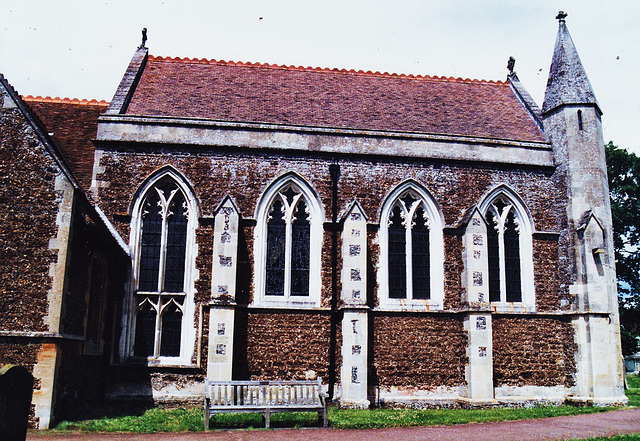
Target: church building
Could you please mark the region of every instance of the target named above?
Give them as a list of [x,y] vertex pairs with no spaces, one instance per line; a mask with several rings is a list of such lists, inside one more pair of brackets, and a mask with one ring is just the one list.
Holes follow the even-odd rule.
[[41,429],[75,415],[87,404],[139,400],[149,403],[202,403],[205,378],[216,380],[320,378],[334,404],[358,408],[374,406],[447,407],[577,403],[609,406],[625,403],[611,218],[600,109],[561,12],[544,103],[539,108],[518,78],[511,59],[505,82],[153,56],[144,43],[136,50],[111,103],[21,96],[0,76],[0,193],[5,209],[0,216],[0,363],[25,365],[34,374],[33,423]]

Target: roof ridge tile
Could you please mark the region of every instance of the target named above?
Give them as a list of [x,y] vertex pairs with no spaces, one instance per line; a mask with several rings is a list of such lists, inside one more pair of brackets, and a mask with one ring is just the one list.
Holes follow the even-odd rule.
[[43,97],[39,95],[37,96],[28,95],[20,97],[26,102],[35,102],[56,103],[63,104],[86,105],[109,105],[109,101],[101,100],[99,101],[95,99],[83,99],[63,97],[64,98],[47,96]]
[[428,75],[384,72],[367,70],[343,69],[338,68],[302,66],[253,62],[245,62],[241,61],[208,59],[207,58],[171,57],[149,55],[149,60],[153,62],[187,63],[192,64],[203,64],[236,67],[247,67],[297,71],[304,72],[336,73],[353,75],[372,76],[383,78],[408,79],[426,81],[441,81],[472,84],[490,84],[503,86],[508,84],[506,81],[498,80],[475,79],[447,76]]

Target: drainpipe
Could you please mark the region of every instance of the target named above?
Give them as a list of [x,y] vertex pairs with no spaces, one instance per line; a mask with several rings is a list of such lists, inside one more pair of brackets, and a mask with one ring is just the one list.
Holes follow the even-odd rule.
[[331,235],[331,266],[332,270],[331,277],[331,299],[330,340],[329,363],[329,384],[328,397],[329,401],[333,401],[336,378],[336,354],[338,318],[337,310],[338,298],[338,291],[337,280],[338,276],[337,261],[337,255],[338,251],[337,246],[338,222],[337,223],[338,213],[338,182],[340,175],[340,166],[333,162],[329,167],[332,183],[332,212]]

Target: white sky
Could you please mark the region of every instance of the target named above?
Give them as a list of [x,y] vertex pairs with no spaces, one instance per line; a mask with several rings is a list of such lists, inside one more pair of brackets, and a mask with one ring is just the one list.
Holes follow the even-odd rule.
[[559,10],[566,10],[568,26],[603,112],[604,138],[640,155],[640,137],[633,132],[640,123],[640,0],[316,0],[178,0],[152,1],[120,0],[0,0],[0,71],[20,94],[110,100],[141,38],[141,28],[148,27],[148,46],[152,55],[203,58],[403,73],[497,80],[505,80],[508,56],[516,57],[516,73],[541,107],[558,25],[555,16]]

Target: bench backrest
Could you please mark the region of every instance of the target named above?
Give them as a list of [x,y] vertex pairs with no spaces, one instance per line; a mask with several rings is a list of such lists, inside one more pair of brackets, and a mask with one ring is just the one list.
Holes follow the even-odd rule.
[[324,406],[323,395],[321,380],[289,381],[213,381],[206,379],[205,384],[205,395],[211,406],[221,407],[228,406],[284,406],[301,407]]

